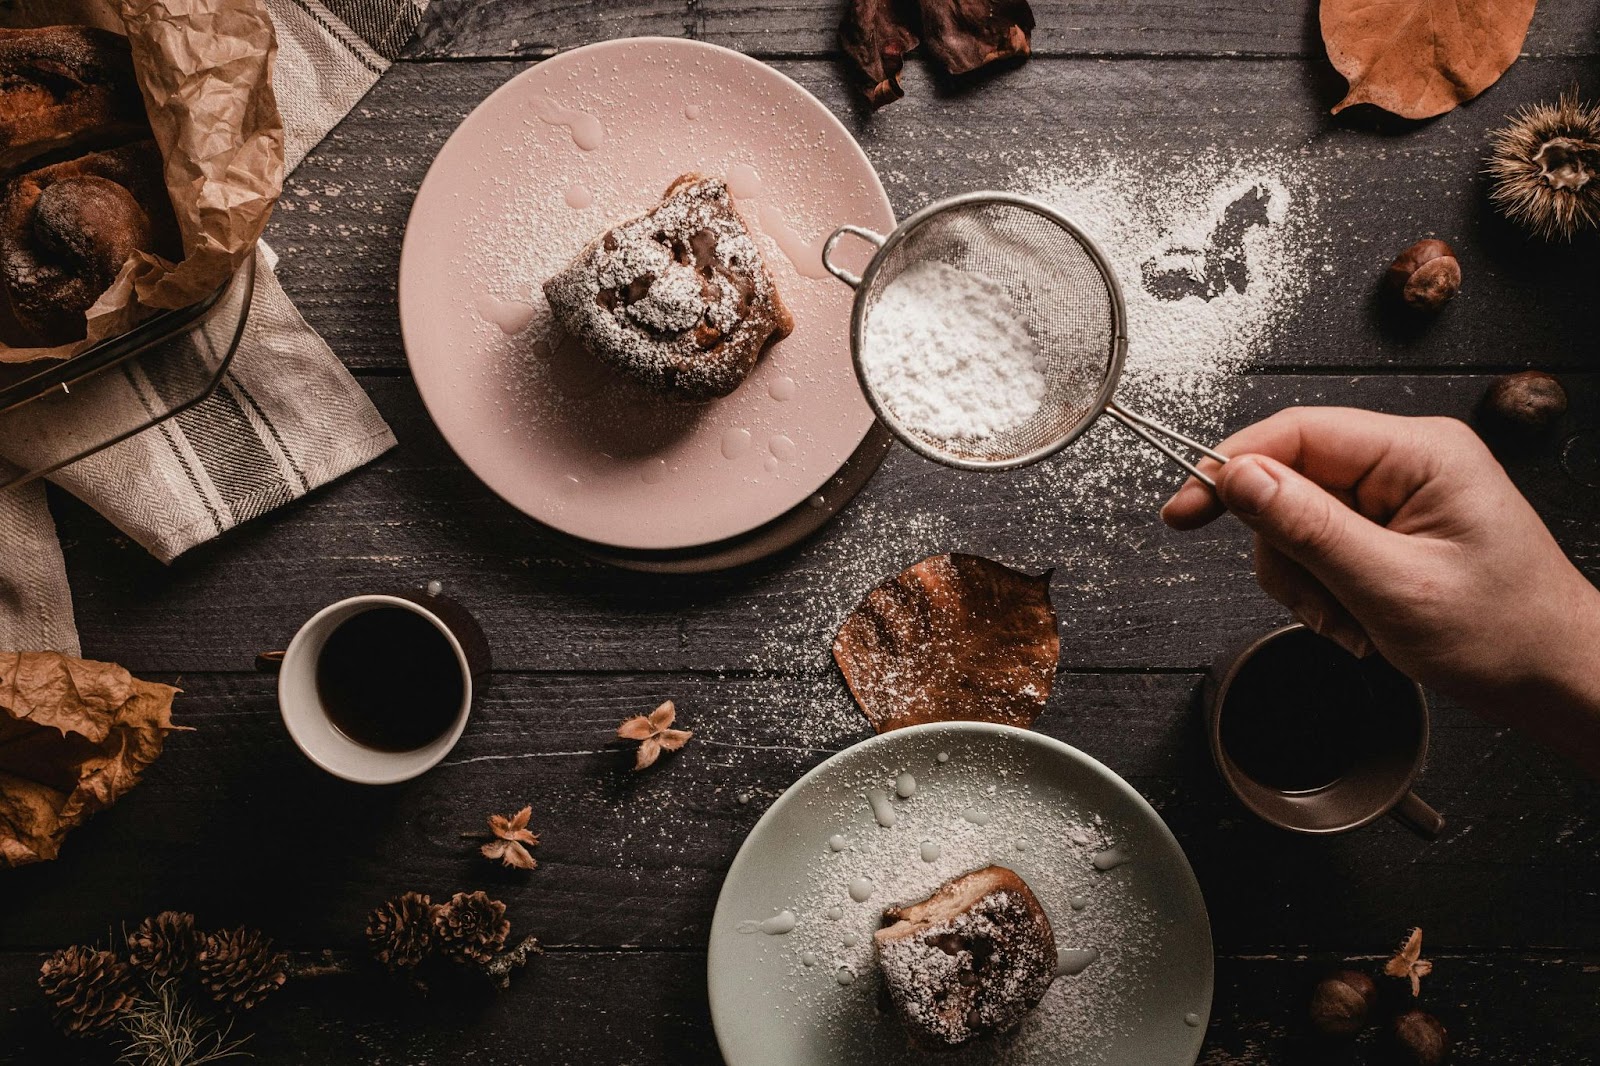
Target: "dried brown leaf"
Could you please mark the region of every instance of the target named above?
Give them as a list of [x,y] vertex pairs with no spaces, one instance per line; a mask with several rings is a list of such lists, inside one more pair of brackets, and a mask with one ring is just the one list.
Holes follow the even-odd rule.
[[1056,615],[1049,599],[1050,571],[1034,577],[981,557],[956,553],[928,558],[876,587],[842,624],[833,647],[834,657],[859,705],[877,732],[933,721],[978,720],[1029,728],[1043,708],[1052,688],[1059,649]]
[[850,63],[853,78],[870,105],[876,108],[892,102],[904,95],[898,80],[906,56],[921,44],[952,75],[963,75],[992,63],[1027,58],[1031,49],[1030,36],[1036,22],[1027,0],[848,0],[839,33],[840,45]]
[[921,27],[925,47],[952,76],[966,74],[992,63],[1027,58],[1031,50],[1030,34],[1036,23],[1027,0],[921,0]]
[[54,653],[0,653],[0,866],[17,866],[55,858],[65,834],[100,809],[110,806],[137,783],[142,772],[160,755],[166,734],[181,729],[170,720],[175,687],[138,680],[118,665],[71,658]]
[[918,47],[918,37],[911,27],[915,17],[910,0],[848,0],[839,33],[841,47],[851,64],[854,80],[870,105],[876,109],[904,96],[898,80],[906,54]]
[[1496,81],[1517,58],[1535,7],[1535,0],[1322,0],[1320,7],[1321,30],[1331,63],[1349,82],[1348,94],[1332,109],[1336,113],[1354,104],[1369,103],[1404,118],[1420,119],[1440,115],[1477,96]]

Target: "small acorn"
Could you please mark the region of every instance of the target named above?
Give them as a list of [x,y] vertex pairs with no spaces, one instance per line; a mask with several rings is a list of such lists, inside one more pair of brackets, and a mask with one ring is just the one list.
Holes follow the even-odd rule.
[[1430,238],[1416,242],[1401,253],[1388,268],[1384,282],[1389,290],[1409,308],[1421,312],[1436,313],[1459,292],[1462,279],[1460,266],[1451,247],[1442,240]]
[[1309,1010],[1310,1021],[1317,1031],[1330,1036],[1352,1036],[1365,1026],[1370,1012],[1377,1000],[1377,989],[1372,979],[1364,973],[1351,970],[1341,970],[1321,980],[1314,990]]
[[1450,1047],[1447,1030],[1437,1018],[1421,1010],[1412,1009],[1401,1013],[1392,1021],[1391,1032],[1396,1059],[1407,1066],[1442,1066],[1448,1060]]
[[1532,431],[1543,430],[1556,421],[1568,409],[1568,397],[1560,381],[1550,374],[1535,370],[1529,370],[1497,377],[1491,385],[1485,397],[1485,410],[1498,421],[1517,428]]

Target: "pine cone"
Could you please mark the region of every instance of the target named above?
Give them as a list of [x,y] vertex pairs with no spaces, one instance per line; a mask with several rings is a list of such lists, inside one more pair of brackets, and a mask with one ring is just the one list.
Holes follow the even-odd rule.
[[144,919],[126,939],[129,965],[158,979],[181,975],[194,965],[200,946],[200,935],[196,932],[194,914],[164,910],[158,915]]
[[369,914],[366,935],[375,958],[392,972],[416,967],[433,948],[433,907],[429,896],[415,892],[408,892],[384,903]]
[[461,962],[486,963],[503,948],[511,923],[504,917],[506,909],[505,903],[490,899],[482,890],[471,893],[455,892],[450,901],[434,909],[434,940],[439,950]]
[[231,1008],[249,1010],[286,981],[286,955],[273,952],[271,940],[258,931],[241,926],[235,929],[206,935],[197,959],[202,985],[213,998]]
[[134,1001],[132,976],[128,966],[111,952],[78,945],[58,950],[42,964],[38,982],[52,1006],[56,1024],[68,1035],[91,1036],[109,1029]]

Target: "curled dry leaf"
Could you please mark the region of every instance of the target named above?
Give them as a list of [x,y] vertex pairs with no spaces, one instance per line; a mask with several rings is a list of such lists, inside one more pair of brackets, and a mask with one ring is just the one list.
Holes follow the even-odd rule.
[[975,720],[1028,728],[1043,709],[1052,687],[1059,651],[1056,615],[1049,599],[1050,571],[1034,577],[984,558],[960,553],[928,558],[876,587],[841,625],[832,651],[857,702],[877,732],[934,721]]
[[1384,966],[1385,975],[1409,980],[1413,997],[1420,995],[1421,979],[1431,974],[1433,969],[1432,962],[1421,957],[1422,931],[1419,926],[1411,930],[1394,955]]
[[840,31],[841,47],[851,63],[855,80],[869,104],[875,108],[892,102],[904,96],[898,80],[905,55],[917,47],[919,40],[909,27],[906,0],[848,0]]
[[1031,52],[1030,36],[1036,22],[1027,0],[848,0],[839,33],[841,46],[852,67],[854,79],[868,101],[876,109],[903,96],[898,80],[905,55],[924,43],[929,53],[952,75],[963,75],[995,62],[1026,58]]
[[635,716],[623,722],[616,733],[620,738],[640,741],[633,770],[639,771],[647,768],[655,763],[663,750],[673,751],[682,748],[692,735],[692,731],[670,728],[675,720],[675,704],[669,700],[664,702],[649,715]]
[[1331,63],[1349,82],[1348,94],[1333,109],[1334,114],[1354,104],[1368,103],[1405,118],[1422,119],[1440,115],[1477,96],[1496,81],[1519,55],[1536,0],[1322,0],[1320,7],[1321,30]]
[[178,688],[136,679],[120,666],[72,658],[55,653],[0,653],[0,866],[18,866],[55,858],[66,833],[97,811],[110,806],[137,783],[142,772],[160,755],[166,734],[180,728],[171,721],[171,705]]
[[495,838],[481,847],[482,854],[489,859],[501,861],[505,866],[533,870],[538,864],[527,848],[539,844],[539,836],[527,829],[531,816],[531,806],[526,806],[509,818],[495,814],[488,815],[488,825]]
[[927,49],[951,75],[963,75],[992,63],[1028,57],[1031,51],[1030,34],[1036,24],[1027,0],[921,0],[922,31]]

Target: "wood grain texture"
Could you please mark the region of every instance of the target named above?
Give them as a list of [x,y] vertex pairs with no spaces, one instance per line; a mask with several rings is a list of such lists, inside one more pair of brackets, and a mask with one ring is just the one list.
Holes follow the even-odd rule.
[[[1171,469],[1104,422],[1067,453],[1032,470],[1003,475],[963,475],[898,450],[845,512],[797,550],[742,571],[702,578],[629,575],[582,559],[495,497],[449,453],[405,378],[368,378],[365,383],[402,442],[396,451],[309,498],[272,513],[164,568],[80,505],[61,498],[57,510],[85,648],[143,673],[247,669],[257,650],[284,645],[300,622],[332,598],[437,579],[478,614],[490,635],[498,667],[527,670],[743,670],[785,675],[823,664],[839,621],[877,581],[930,554],[954,549],[982,554],[1031,572],[1057,567],[1053,598],[1062,621],[1065,666],[1194,669],[1281,618],[1281,609],[1256,591],[1244,528],[1229,520],[1188,536],[1165,530],[1155,512],[1179,482]],[[1487,381],[1475,376],[1261,376],[1241,377],[1237,399],[1219,400],[1215,418],[1225,427],[1239,427],[1295,402],[1346,404],[1412,414],[1471,416]],[[1566,428],[1529,454],[1505,456],[1515,475],[1579,565],[1600,574],[1600,494],[1572,480],[1558,461],[1563,438],[1581,430],[1592,441],[1600,377],[1567,375],[1575,409]]]
[[[859,110],[833,64],[806,60],[776,64],[843,118],[878,168],[899,216],[946,195],[983,188],[1029,190],[1056,166],[1090,171],[1110,164],[1152,171],[1181,170],[1195,158],[1242,163],[1247,171],[1287,175],[1294,185],[1292,211],[1307,224],[1303,258],[1312,283],[1251,358],[1270,367],[1428,368],[1525,366],[1594,368],[1594,342],[1587,324],[1593,277],[1600,272],[1600,240],[1553,246],[1527,240],[1490,210],[1481,171],[1487,133],[1526,100],[1552,97],[1587,74],[1589,63],[1571,60],[1524,60],[1473,106],[1399,136],[1325,114],[1343,90],[1298,61],[1176,60],[1127,63],[1040,61],[966,91],[941,91],[917,70],[908,75],[908,98],[873,116]],[[428,63],[397,66],[293,175],[266,237],[284,257],[283,285],[313,325],[353,367],[395,368],[403,365],[395,297],[400,241],[416,189],[442,143],[466,114],[525,63]],[[1395,318],[1376,295],[1379,278],[1397,252],[1424,235],[1442,236],[1456,248],[1465,276],[1463,294],[1426,328]]]
[[[842,0],[683,0],[672,2],[582,0],[435,0],[408,55],[426,58],[531,57],[619,36],[662,35],[701,39],[766,57],[829,55],[837,52],[836,31],[843,7]],[[1036,56],[1263,55],[1323,59],[1313,0],[1277,4],[1255,0],[1216,0],[1202,5],[1173,0],[1031,0],[1038,25],[1033,38]],[[1523,48],[1533,55],[1588,55],[1600,50],[1600,18],[1586,0],[1542,0]]]
[[[447,1066],[464,1061],[487,1066],[690,1063],[701,1066],[719,1063],[706,1001],[703,953],[621,952],[554,952],[534,960],[506,994],[479,1002],[419,1001],[391,988],[380,975],[366,970],[290,983],[274,1000],[240,1022],[240,1032],[253,1032],[250,1061],[278,1066],[326,1066],[330,1063],[405,1063],[409,1066]],[[1589,1066],[1600,1061],[1593,1039],[1592,1008],[1600,989],[1600,969],[1590,960],[1550,953],[1438,953],[1423,1004],[1445,1021],[1455,1043],[1455,1062]],[[1345,960],[1335,955],[1224,956],[1216,960],[1216,1005],[1200,1061],[1205,1066],[1351,1066],[1380,1060],[1383,1032],[1374,1025],[1352,1045],[1325,1042],[1309,1032],[1302,1015],[1314,982]],[[91,1066],[107,1059],[53,1033],[33,983],[41,957],[24,953],[0,953],[0,1064],[7,1066]],[[1348,961],[1375,971],[1381,961],[1368,957]]]
[[[835,676],[818,679],[833,695],[822,711],[797,710],[768,679],[695,675],[498,675],[493,679],[462,742],[440,767],[414,782],[384,790],[348,785],[323,774],[293,749],[279,721],[271,678],[206,674],[184,679],[176,716],[197,731],[175,737],[140,789],[71,837],[61,859],[11,872],[0,884],[0,949],[41,948],[91,937],[165,908],[193,910],[207,923],[256,922],[297,949],[357,948],[368,909],[403,890],[447,893],[482,886],[507,901],[514,934],[535,933],[547,946],[703,949],[725,869],[760,813],[798,777],[832,752],[871,734]],[[1425,843],[1394,822],[1326,841],[1283,833],[1253,820],[1223,789],[1211,768],[1194,703],[1200,680],[1192,674],[1063,673],[1036,729],[1074,744],[1125,777],[1156,806],[1186,849],[1205,893],[1219,952],[1246,954],[1299,949],[1382,952],[1412,924],[1422,924],[1435,951],[1559,942],[1577,951],[1600,951],[1600,916],[1591,904],[1600,836],[1596,786],[1522,742],[1447,705],[1437,708],[1431,763],[1417,790],[1447,814],[1448,832]],[[687,747],[644,774],[631,773],[631,747],[614,740],[617,723],[668,698],[678,704],[680,724],[696,732]],[[509,872],[481,858],[471,838],[489,812],[507,813],[532,804],[538,870]]]
[[[435,0],[413,49],[293,175],[270,232],[289,295],[360,376],[402,442],[380,461],[165,568],[78,503],[54,499],[87,651],[185,688],[176,714],[198,731],[175,737],[142,786],[72,836],[60,861],[0,874],[0,1065],[100,1063],[52,1035],[34,984],[41,950],[96,937],[163,907],[195,909],[205,923],[253,922],[301,953],[336,948],[346,973],[297,983],[248,1026],[259,1063],[717,1063],[703,976],[712,909],[729,860],[762,811],[805,770],[868,733],[826,653],[839,618],[879,579],[935,551],[970,550],[1034,572],[1053,566],[1063,665],[1040,729],[1095,755],[1151,799],[1183,844],[1204,889],[1219,952],[1215,1016],[1201,1061],[1209,1066],[1353,1066],[1377,1058],[1374,1037],[1341,1052],[1310,1040],[1301,1019],[1310,985],[1343,958],[1372,967],[1409,924],[1422,924],[1436,968],[1425,1001],[1451,1027],[1462,1063],[1600,1063],[1599,788],[1546,753],[1447,704],[1436,706],[1432,756],[1418,790],[1448,818],[1445,836],[1427,843],[1387,820],[1351,836],[1317,841],[1276,832],[1250,818],[1215,778],[1193,706],[1205,664],[1284,617],[1254,586],[1245,533],[1230,520],[1188,537],[1165,531],[1154,512],[1178,479],[1103,425],[1071,453],[1029,472],[964,477],[896,451],[857,501],[802,547],[741,572],[700,578],[640,578],[591,563],[496,499],[455,459],[428,419],[404,369],[394,285],[407,212],[428,164],[462,117],[531,58],[599,39],[647,33],[694,37],[768,56],[842,118],[874,160],[900,215],[953,191],[1024,187],[1042,170],[1083,155],[1158,170],[1200,154],[1277,163],[1306,188],[1317,284],[1211,403],[1171,413],[1208,438],[1294,403],[1342,403],[1412,414],[1471,415],[1493,369],[1531,365],[1563,371],[1573,411],[1550,438],[1500,455],[1581,568],[1600,577],[1600,371],[1590,326],[1600,241],[1547,249],[1497,223],[1479,174],[1486,132],[1517,106],[1587,80],[1600,49],[1600,10],[1587,0],[1542,0],[1520,62],[1481,100],[1431,124],[1404,127],[1325,114],[1344,88],[1322,56],[1312,1],[1040,0],[1037,60],[995,79],[951,87],[912,62],[904,101],[870,116],[852,98],[834,58],[835,0]],[[270,677],[246,672],[256,650],[283,645],[301,620],[334,597],[439,579],[486,624],[498,664],[461,744],[435,772],[396,788],[357,789],[314,770],[284,736]],[[364,913],[381,898],[412,887],[438,894],[476,886],[507,900],[515,933],[535,933],[551,948],[502,997],[477,1004],[401,997],[358,962]],[[1466,269],[1464,295],[1427,329],[1407,328],[1380,311],[1373,288],[1394,251],[1425,234],[1449,239]],[[670,697],[696,738],[645,775],[632,775],[615,724]],[[532,874],[502,871],[475,854],[483,816],[527,805],[543,838]]]

